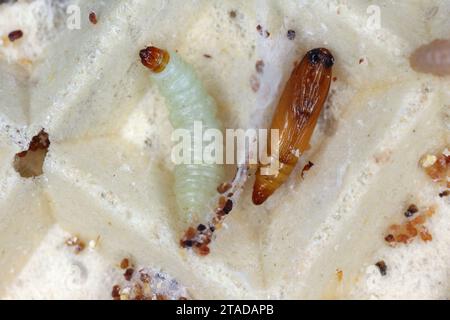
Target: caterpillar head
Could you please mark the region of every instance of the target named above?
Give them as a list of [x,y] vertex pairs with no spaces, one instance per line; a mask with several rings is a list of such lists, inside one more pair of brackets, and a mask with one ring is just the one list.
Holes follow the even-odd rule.
[[170,59],[169,53],[165,50],[150,46],[140,51],[140,56],[142,64],[148,68],[155,73],[159,73],[163,71],[167,65]]

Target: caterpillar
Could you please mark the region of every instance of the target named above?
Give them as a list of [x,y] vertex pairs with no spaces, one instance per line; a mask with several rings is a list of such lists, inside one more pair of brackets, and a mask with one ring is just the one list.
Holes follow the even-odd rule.
[[[301,154],[309,148],[309,143],[318,119],[329,92],[334,58],[328,50],[323,48],[318,48],[308,52],[302,60],[294,69],[282,94],[272,120],[271,129],[279,130],[278,152],[279,168],[276,174],[266,175],[261,174],[261,169],[269,165],[259,165],[256,174],[252,197],[253,203],[259,205],[265,202],[288,178],[296,165]],[[268,150],[272,151],[271,141],[268,140]]]
[[[151,71],[150,77],[166,100],[169,113],[170,121],[174,129],[187,129],[191,134],[192,140],[191,149],[182,151],[193,153],[193,146],[198,138],[193,133],[195,121],[201,121],[204,130],[211,128],[220,129],[221,125],[216,116],[217,108],[213,99],[206,91],[191,66],[184,62],[176,53],[154,47],[148,47],[140,51],[141,63]],[[216,187],[223,181],[225,173],[222,166],[215,164],[197,163],[192,160],[192,164],[177,164],[174,171],[175,181],[174,190],[179,211],[190,222],[197,221],[203,218],[201,214],[206,208],[215,194]]]
[[446,40],[438,39],[420,47],[413,52],[410,58],[410,64],[413,70],[423,73],[430,73],[439,76],[443,76],[450,75],[450,40]]

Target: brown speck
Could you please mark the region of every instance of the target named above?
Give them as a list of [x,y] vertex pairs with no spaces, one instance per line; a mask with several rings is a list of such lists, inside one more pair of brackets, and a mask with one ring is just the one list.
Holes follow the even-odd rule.
[[231,184],[226,182],[227,183],[223,183],[217,187],[217,190],[219,194],[223,194],[229,190],[232,186]]
[[74,247],[74,253],[77,254],[81,253],[85,248],[85,243],[78,238],[77,236],[74,236],[66,240],[66,245],[70,247]]
[[427,242],[432,240],[432,235],[428,232],[429,231],[425,228],[424,227],[420,233],[420,236],[423,241]]
[[80,242],[78,245],[76,245],[74,250],[76,254],[78,254],[82,252],[85,248],[85,243],[81,241]]
[[256,75],[252,75],[250,78],[250,85],[253,92],[258,92],[260,87],[260,82]]
[[386,242],[391,243],[395,241],[395,239],[393,235],[391,234],[390,234],[386,236],[385,239]]
[[375,264],[378,268],[382,276],[386,276],[387,272],[387,266],[385,262],[386,261],[380,260],[382,261],[379,261]]
[[336,270],[336,275],[339,282],[341,282],[343,279],[343,271],[339,269]]
[[302,170],[301,175],[302,178],[304,178],[304,176],[305,172],[309,171],[314,165],[315,164],[310,161],[308,163],[309,164],[306,164]]
[[198,231],[201,232],[205,231],[206,230],[206,226],[202,224],[199,224],[197,228]]
[[360,64],[364,63],[365,59],[363,58],[362,57],[359,61],[359,65]]
[[128,258],[124,258],[124,260],[123,258],[120,264],[120,268],[124,270],[128,268],[130,265],[129,260]]
[[111,293],[113,300],[120,300],[120,291],[121,289],[119,285],[114,285],[112,289],[112,293]]
[[234,19],[235,17],[236,19],[237,14],[238,13],[234,10],[231,10],[229,13],[230,18]]
[[257,32],[261,35],[263,34],[262,31],[262,26],[261,25],[257,25],[256,28]]
[[446,197],[450,195],[450,191],[448,190],[446,190],[442,192],[439,194],[439,197],[444,198],[442,197]]
[[16,154],[14,161],[14,166],[15,170],[19,173],[21,177],[30,178],[39,176],[43,174],[43,166],[50,144],[49,135],[42,129],[37,135],[33,137],[29,145],[28,150]]
[[93,25],[94,23],[94,25],[98,23],[97,16],[95,12],[90,12],[89,16],[89,20]]
[[416,213],[419,211],[417,206],[415,204],[411,204],[405,212],[404,215],[409,218],[410,217],[411,217]]
[[223,209],[223,211],[226,215],[230,213],[232,211],[233,207],[233,201],[229,199],[228,199]]
[[191,240],[186,240],[183,242],[184,246],[189,248],[193,246],[193,241]]
[[23,37],[23,31],[21,30],[15,30],[11,32],[8,35],[8,39],[12,42],[13,42]]
[[294,40],[296,36],[296,34],[295,30],[294,30],[291,29],[287,31],[287,38],[290,40]]
[[209,54],[203,54],[203,58],[204,57],[208,59],[211,59],[213,57]]
[[264,61],[260,60],[258,60],[255,65],[256,72],[262,74],[264,71],[264,65],[265,67]]
[[130,281],[131,280],[134,273],[134,269],[132,268],[128,268],[123,275],[126,281]]
[[333,82],[335,82],[339,79],[336,77],[334,77],[332,78]]

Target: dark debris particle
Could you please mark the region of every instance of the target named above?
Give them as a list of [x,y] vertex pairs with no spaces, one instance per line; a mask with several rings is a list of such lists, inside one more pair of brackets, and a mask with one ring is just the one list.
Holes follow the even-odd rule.
[[411,204],[405,212],[404,215],[408,218],[412,217],[413,215],[419,211],[417,206],[413,204]]
[[359,64],[365,63],[363,62],[365,61],[364,58],[362,58],[359,60]]
[[304,178],[304,176],[305,172],[309,171],[314,165],[314,162],[313,164],[310,160],[304,167],[302,170],[301,175],[302,178]]
[[382,260],[380,261],[379,261],[375,264],[379,269],[380,272],[382,276],[386,276],[387,274],[387,267],[386,263]]
[[229,199],[226,203],[223,209],[224,214],[226,215],[230,213],[232,211],[233,207],[233,201]]
[[119,285],[114,285],[112,289],[112,293],[111,294],[113,299],[116,300],[120,300],[120,291],[121,289]]
[[202,232],[206,230],[206,226],[202,224],[199,224],[197,228],[198,231]]
[[255,68],[257,72],[258,73],[262,74],[264,71],[264,65],[265,67],[264,61],[260,60],[258,60],[255,65]]
[[450,194],[450,190],[446,190],[442,192],[439,194],[439,197],[443,198],[449,196]]
[[134,273],[134,269],[132,268],[128,268],[123,275],[124,275],[124,277],[126,281],[130,281],[131,280]]
[[13,42],[23,37],[23,31],[21,30],[15,30],[11,32],[8,35],[8,39],[12,42]]
[[237,17],[237,12],[235,10],[231,10],[229,13],[230,18],[234,19],[235,18]]
[[296,34],[295,30],[294,30],[291,29],[287,31],[287,38],[290,40],[294,40],[296,36]]
[[386,236],[385,239],[386,242],[391,243],[395,241],[395,237],[391,234],[390,234]]
[[262,26],[261,25],[257,25],[256,28],[257,32],[261,35],[263,34],[262,31]]
[[184,246],[187,247],[192,247],[194,243],[192,240],[185,240],[184,242]]
[[213,57],[209,54],[203,54],[203,57],[209,59],[211,59]]
[[97,16],[95,12],[90,12],[89,16],[89,20],[93,25],[94,23],[94,25],[98,23],[98,21]]

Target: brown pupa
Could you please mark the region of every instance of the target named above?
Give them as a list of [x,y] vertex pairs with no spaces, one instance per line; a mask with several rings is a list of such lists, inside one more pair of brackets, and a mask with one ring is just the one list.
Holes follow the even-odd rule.
[[450,75],[450,40],[437,39],[428,44],[422,46],[415,50],[410,57],[410,64],[413,70],[422,73],[429,73],[438,76],[443,76]]
[[[309,147],[309,142],[324,104],[328,95],[332,76],[332,67],[335,61],[332,55],[327,49],[319,48],[308,52],[302,60],[294,69],[286,85],[272,119],[271,129],[279,129],[279,158],[280,166],[278,172],[274,175],[262,175],[260,170],[266,166],[260,165],[257,170],[252,199],[254,204],[259,205],[266,201],[289,177],[297,163],[300,155],[304,153]],[[271,144],[268,140],[269,149],[272,153]]]

